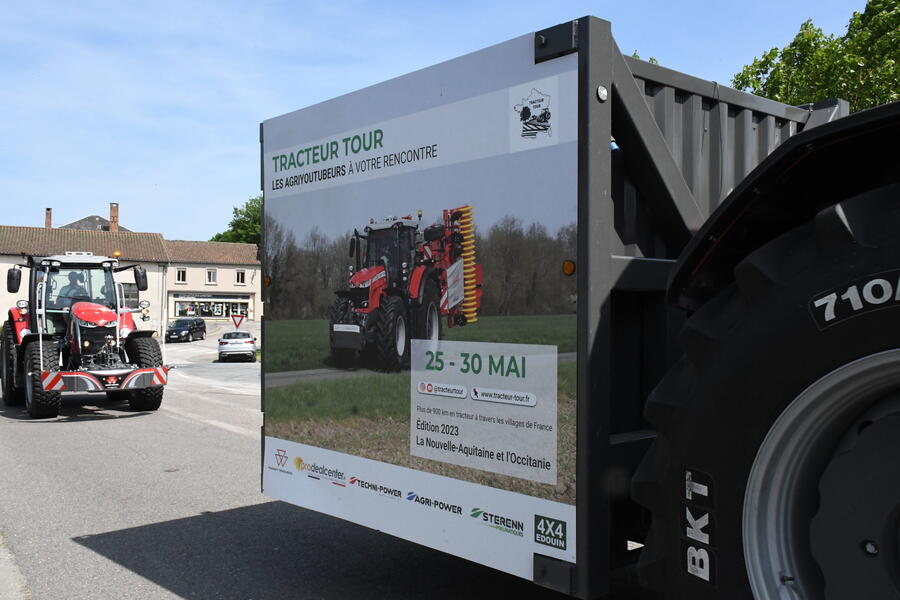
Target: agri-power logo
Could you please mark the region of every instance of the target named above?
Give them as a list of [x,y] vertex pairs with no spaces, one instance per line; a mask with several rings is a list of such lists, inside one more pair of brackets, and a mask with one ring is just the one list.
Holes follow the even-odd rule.
[[342,487],[346,486],[346,478],[344,473],[338,469],[329,467],[312,462],[306,462],[299,456],[294,459],[294,465],[297,471],[304,473],[310,478],[316,480],[324,480],[329,481],[335,485]]
[[274,453],[274,458],[277,466],[268,466],[268,470],[276,471],[288,475],[294,475],[291,471],[284,468],[286,464],[288,457],[287,451],[283,449],[276,449]]
[[479,518],[483,524],[503,532],[520,537],[524,537],[525,523],[521,521],[505,516],[488,512],[476,507],[471,510],[470,516],[474,518]]
[[402,493],[400,489],[394,488],[377,483],[364,480],[354,476],[350,478],[349,483],[352,486],[356,486],[362,489],[377,493],[383,497],[388,497],[395,500],[402,497]]
[[427,497],[419,495],[413,491],[411,491],[407,494],[406,499],[417,504],[440,511],[445,511],[453,514],[460,515],[462,514],[462,506],[446,502],[442,500]]

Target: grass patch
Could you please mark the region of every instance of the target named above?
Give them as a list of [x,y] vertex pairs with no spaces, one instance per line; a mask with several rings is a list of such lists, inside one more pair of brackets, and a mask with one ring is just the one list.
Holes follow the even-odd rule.
[[329,355],[329,323],[325,320],[288,320],[284,321],[266,321],[265,326],[263,369],[267,372],[274,372],[313,369],[326,366],[325,361]]
[[266,390],[266,419],[274,422],[294,420],[320,420],[329,419],[338,420],[361,416],[372,419],[391,418],[408,420],[410,408],[409,372],[403,373],[352,376],[318,381],[304,382]]
[[[500,317],[479,317],[477,323],[464,327],[444,328],[445,339],[453,341],[465,341],[556,345],[559,353],[574,352],[576,348],[576,315],[565,315],[512,316]],[[321,320],[266,321],[264,368],[266,372],[277,372],[320,368],[328,366],[329,348],[328,321]]]

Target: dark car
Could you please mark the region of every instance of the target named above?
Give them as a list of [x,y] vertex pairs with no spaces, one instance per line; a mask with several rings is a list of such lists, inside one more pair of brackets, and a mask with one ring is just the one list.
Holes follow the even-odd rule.
[[204,339],[206,335],[206,326],[204,320],[200,318],[180,318],[170,323],[167,329],[166,338],[166,342],[181,341],[192,341],[195,339]]

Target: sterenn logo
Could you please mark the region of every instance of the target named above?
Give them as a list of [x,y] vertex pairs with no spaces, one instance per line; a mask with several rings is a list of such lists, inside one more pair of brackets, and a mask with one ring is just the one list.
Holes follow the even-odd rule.
[[470,516],[474,518],[480,518],[483,524],[503,532],[520,537],[524,537],[524,532],[525,526],[524,522],[509,517],[488,512],[476,507],[471,510]]

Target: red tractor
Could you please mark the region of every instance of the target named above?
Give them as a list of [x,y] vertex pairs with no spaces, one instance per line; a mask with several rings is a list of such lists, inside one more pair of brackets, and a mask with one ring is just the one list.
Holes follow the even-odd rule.
[[[378,222],[371,220],[362,233],[355,230],[350,241],[349,255],[355,258],[355,266],[350,267],[349,289],[336,291],[337,298],[330,308],[330,346],[333,360],[340,366],[353,365],[359,353],[368,352],[378,369],[396,372],[408,363],[410,338],[439,340],[442,336],[441,316],[446,316],[448,328],[476,322],[481,301],[482,269],[475,261],[472,207],[466,206],[444,210],[441,222],[421,229],[421,210],[416,221],[412,216],[386,218]],[[363,253],[361,241],[366,241]]]
[[149,320],[149,302],[142,301],[139,308],[125,308],[123,286],[115,281],[114,273],[133,268],[137,290],[147,290],[147,272],[140,266],[119,266],[118,259],[71,252],[66,254],[45,257],[23,256],[24,262],[8,270],[7,287],[10,294],[19,292],[23,267],[29,270],[28,300],[20,300],[9,311],[0,342],[0,380],[3,400],[6,405],[24,404],[32,418],[53,418],[59,414],[61,391],[105,392],[110,400],[127,400],[133,410],[157,410],[161,403],[168,370],[163,364],[160,348],[151,331],[137,331],[132,313],[143,313],[143,320]]

